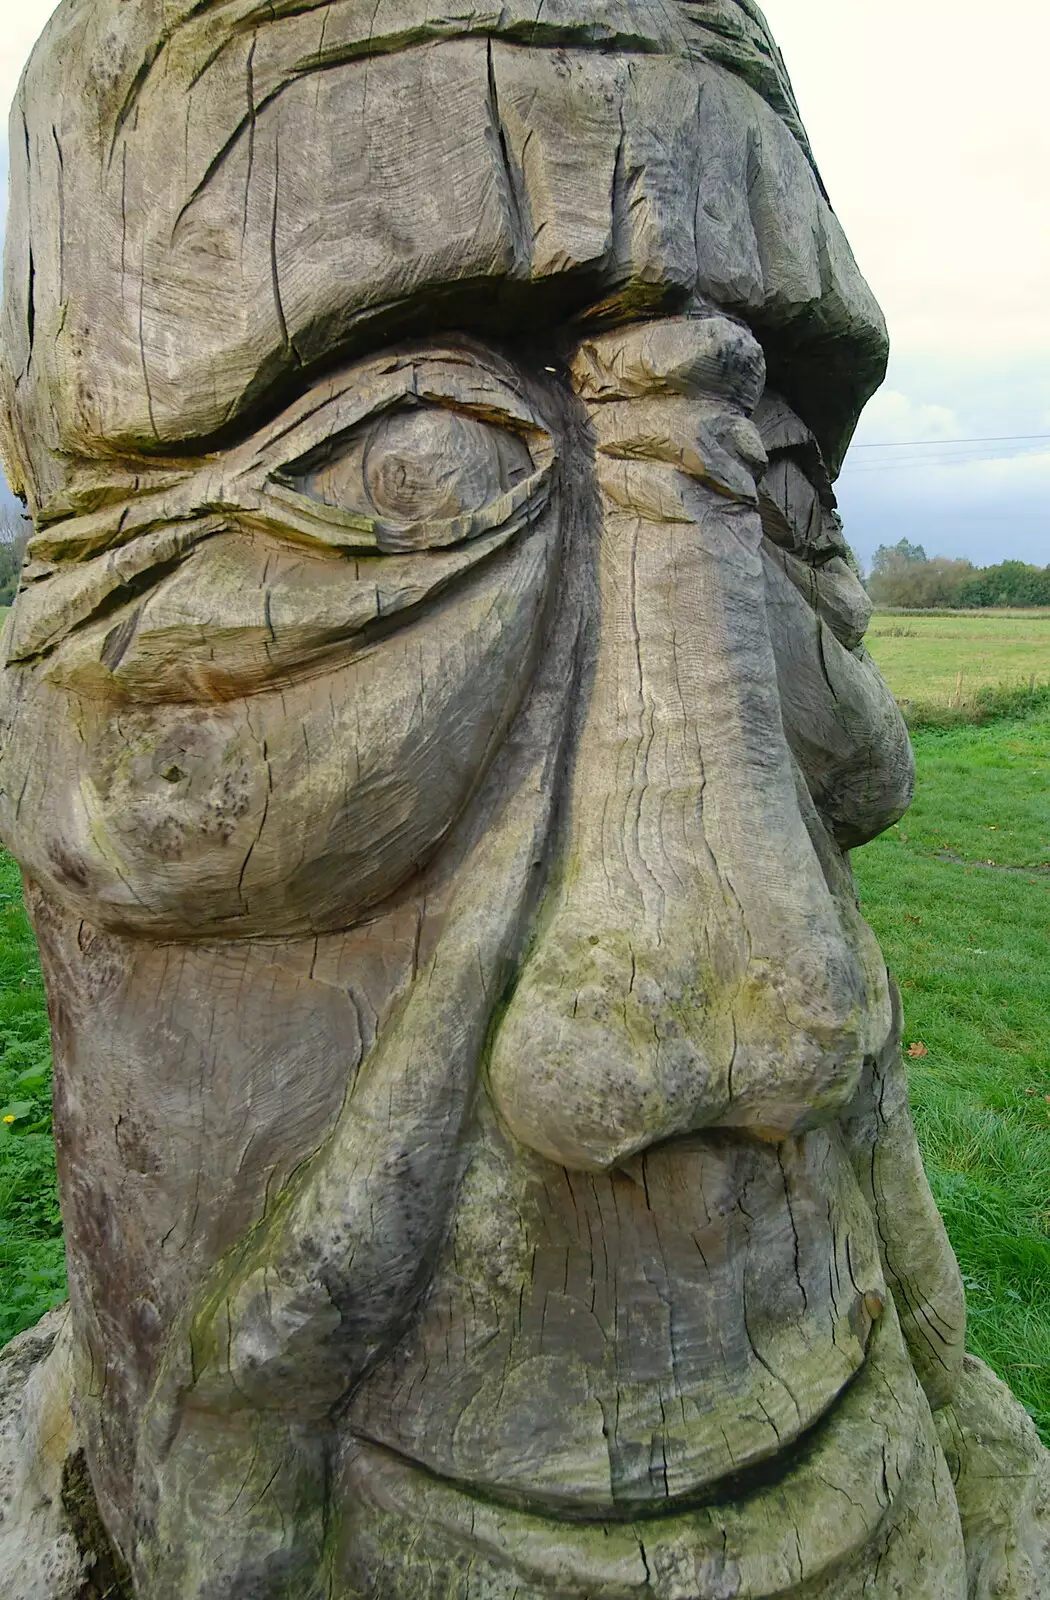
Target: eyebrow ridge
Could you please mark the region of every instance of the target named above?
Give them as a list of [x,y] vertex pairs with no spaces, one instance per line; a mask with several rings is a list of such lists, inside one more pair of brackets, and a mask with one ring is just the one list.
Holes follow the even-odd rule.
[[[567,47],[639,54],[666,54],[671,38],[612,29],[596,38],[597,19],[555,23],[524,19],[503,23],[497,18],[477,23],[469,16],[445,23],[427,19],[386,34],[369,34],[302,58],[290,68],[285,79],[254,106],[254,115],[261,113],[291,85],[319,72],[440,42],[474,38],[495,40],[522,47],[554,49]],[[109,155],[111,165],[118,142],[156,65],[178,31],[201,18],[214,4],[214,0],[199,0],[188,15],[173,24],[152,44],[135,74],[115,120]],[[255,32],[332,7],[331,0],[306,0],[293,8],[279,10],[268,4],[231,21],[230,31],[201,64],[189,87],[193,86],[227,48],[233,35]],[[211,165],[184,211],[249,126],[252,117],[246,114]]]
[[[492,26],[473,27],[469,22],[462,27],[451,29],[424,24],[392,34],[355,41],[333,47],[322,55],[302,60],[291,67],[281,82],[252,104],[212,159],[177,214],[172,225],[173,234],[257,119],[293,85],[314,75],[360,61],[407,53],[436,42],[452,42],[465,39],[487,39],[524,47],[535,47],[535,41],[514,37],[514,31]],[[566,35],[562,39],[543,40],[543,49],[571,45],[603,52],[612,49],[631,54],[667,54],[660,42],[637,36],[615,36],[598,44],[580,39],[575,29],[564,25],[551,31]],[[227,46],[224,42],[213,59]]]

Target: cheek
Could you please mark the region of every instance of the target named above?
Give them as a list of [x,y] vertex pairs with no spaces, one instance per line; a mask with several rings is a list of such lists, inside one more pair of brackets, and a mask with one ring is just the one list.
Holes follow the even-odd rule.
[[[871,660],[847,649],[825,618],[838,622],[845,608],[833,606],[839,594],[827,582],[827,576],[795,564],[793,578],[779,553],[764,550],[766,601],[786,738],[824,822],[842,849],[852,849],[870,841],[902,816],[911,802],[914,784],[914,758],[906,726],[893,697]],[[809,574],[805,599],[797,586]],[[855,634],[839,627],[848,640]]]
[[422,866],[450,828],[486,769],[521,699],[542,629],[557,537],[553,526],[529,537],[432,605],[423,615],[340,668],[290,682],[286,688],[211,706],[164,705],[117,710],[23,678],[15,706],[10,671],[4,675],[12,728],[0,768],[0,818],[7,843],[26,870],[99,927],[166,938],[285,935],[344,927],[392,893]]

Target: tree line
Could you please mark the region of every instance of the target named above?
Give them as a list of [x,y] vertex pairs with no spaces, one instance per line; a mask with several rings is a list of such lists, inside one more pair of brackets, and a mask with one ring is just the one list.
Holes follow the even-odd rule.
[[1011,559],[990,567],[977,567],[967,560],[940,557],[928,558],[923,547],[902,538],[895,546],[880,546],[875,555],[866,588],[877,606],[908,609],[980,609],[992,607],[1050,607],[1050,565],[1042,568]]

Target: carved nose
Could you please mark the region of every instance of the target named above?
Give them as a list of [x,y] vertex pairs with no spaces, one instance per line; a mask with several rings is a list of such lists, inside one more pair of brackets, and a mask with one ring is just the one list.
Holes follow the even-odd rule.
[[[792,760],[783,732],[760,553],[761,528],[746,456],[755,441],[725,398],[644,391],[593,403],[603,518],[597,564],[598,611],[588,697],[576,746],[563,860],[541,915],[538,936],[495,1040],[490,1065],[490,1092],[514,1135],[540,1153],[569,1166],[602,1169],[659,1140],[710,1125],[743,1125],[776,1139],[833,1116],[854,1094],[868,1041],[868,990],[799,809]],[[621,361],[614,388],[630,390]],[[696,341],[697,324],[671,324]],[[641,365],[653,384],[653,361]]]

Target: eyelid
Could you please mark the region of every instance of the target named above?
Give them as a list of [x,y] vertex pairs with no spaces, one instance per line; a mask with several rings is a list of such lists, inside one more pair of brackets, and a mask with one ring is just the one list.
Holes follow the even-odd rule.
[[[319,504],[279,481],[299,458],[408,399],[444,405],[489,423],[519,432],[526,440],[538,471],[518,487],[546,495],[556,454],[552,434],[517,386],[510,368],[505,377],[479,355],[461,349],[437,350],[431,345],[424,350],[362,361],[322,381],[242,445],[181,473],[170,466],[128,475],[122,492],[119,481],[93,484],[83,497],[93,509],[52,521],[29,542],[28,559],[46,562],[84,559],[123,545],[161,525],[220,515],[350,552],[385,550],[386,524]],[[432,523],[430,543],[437,543],[444,530]],[[449,532],[448,543],[471,535]],[[76,504],[76,496],[66,496],[66,504]]]
[[328,384],[328,395],[319,399],[315,390],[308,406],[300,402],[277,423],[267,439],[254,450],[253,466],[263,468],[270,475],[287,472],[290,466],[328,442],[408,400],[445,406],[486,423],[518,431],[526,438],[538,469],[554,462],[553,440],[547,427],[516,388],[475,359],[467,360],[460,351],[453,360],[428,352],[415,358],[405,356],[394,368],[385,362],[380,370],[358,369]]
[[[365,517],[330,505],[295,490],[278,480],[271,479],[259,510],[242,519],[273,531],[296,533],[314,543],[326,544],[352,554],[397,554],[418,552],[420,537],[424,532],[426,548],[443,549],[493,531],[524,512],[520,525],[542,510],[549,498],[553,466],[546,465],[475,512],[452,518],[403,523]],[[271,517],[266,516],[266,505],[271,502],[280,509]]]

